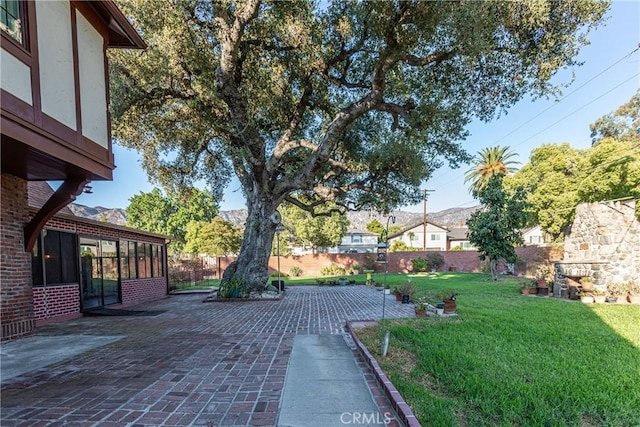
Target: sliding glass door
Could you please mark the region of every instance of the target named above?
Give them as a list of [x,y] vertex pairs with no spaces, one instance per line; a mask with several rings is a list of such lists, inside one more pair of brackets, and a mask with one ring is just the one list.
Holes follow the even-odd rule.
[[116,241],[104,240],[88,237],[80,237],[81,292],[82,304],[83,309],[93,308],[117,303],[121,302],[118,272],[118,253]]

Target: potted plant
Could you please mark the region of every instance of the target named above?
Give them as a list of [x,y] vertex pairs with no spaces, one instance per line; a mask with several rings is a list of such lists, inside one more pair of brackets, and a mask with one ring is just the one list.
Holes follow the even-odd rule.
[[450,291],[443,294],[442,297],[444,305],[444,313],[448,314],[452,314],[456,312],[457,307],[456,298],[458,294]]
[[425,301],[421,299],[414,301],[414,311],[417,317],[422,317],[426,316],[426,309],[427,307]]
[[549,295],[549,285],[554,283],[555,277],[555,269],[552,265],[547,263],[544,263],[537,266],[535,274],[537,282],[538,291],[537,293],[542,296],[546,296]]
[[623,283],[617,282],[611,282],[607,284],[607,297],[606,301],[610,303],[623,302],[626,300],[626,287]]
[[409,303],[409,301],[413,299],[417,291],[417,289],[415,285],[409,281],[409,282],[399,286],[398,290],[401,295],[401,301],[404,303]]
[[627,299],[630,303],[636,304],[640,304],[640,282],[628,282],[627,286],[626,286],[628,294]]
[[580,279],[580,282],[582,290],[587,292],[591,292],[593,289],[593,282],[591,277],[589,276],[585,276]]
[[342,277],[338,279],[338,282],[340,286],[346,286],[347,282],[347,279]]
[[594,302],[594,298],[592,292],[590,291],[580,291],[580,300],[582,303],[586,303],[589,304]]
[[593,297],[595,303],[604,303],[606,300],[606,291],[602,289],[596,289],[594,288],[592,292]]

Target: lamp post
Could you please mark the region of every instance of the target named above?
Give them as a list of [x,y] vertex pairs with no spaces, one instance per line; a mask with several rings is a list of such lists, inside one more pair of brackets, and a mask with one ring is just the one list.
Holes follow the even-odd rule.
[[[385,241],[378,244],[378,262],[385,262],[383,295],[382,315],[381,326],[382,324],[381,333],[381,353],[384,358],[387,353],[389,341],[389,331],[385,331],[385,317],[386,295],[387,282],[388,264],[388,244],[389,238],[388,234],[389,228],[389,222],[395,223],[395,216],[390,215],[387,220],[385,231]],[[381,249],[383,248],[384,257],[381,257]]]

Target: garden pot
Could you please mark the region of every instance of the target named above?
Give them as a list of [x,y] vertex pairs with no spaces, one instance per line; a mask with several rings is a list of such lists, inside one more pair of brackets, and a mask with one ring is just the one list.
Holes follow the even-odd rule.
[[640,295],[628,295],[627,298],[628,302],[634,304],[640,304]]
[[408,295],[402,295],[401,300],[403,305],[404,304],[409,304],[410,302],[410,296]]
[[347,282],[346,279],[339,279],[339,281],[338,282],[340,286],[346,286]]
[[534,286],[529,288],[529,294],[532,295],[537,295],[538,291],[538,287],[537,287]]
[[605,303],[606,299],[606,296],[594,296],[594,302],[597,303]]
[[391,291],[390,289],[384,289],[384,294],[388,295],[392,292]]
[[616,303],[618,299],[618,297],[616,296],[610,296],[606,297],[606,302],[609,303]]
[[425,317],[426,315],[426,311],[419,311],[421,312],[416,311],[415,314],[418,317]]
[[584,296],[579,298],[582,303],[589,304],[594,302],[594,298],[590,296]]
[[396,301],[402,301],[403,297],[403,295],[399,293],[395,293]]
[[444,308],[436,308],[436,312],[438,316],[442,316],[444,313]]
[[457,305],[455,300],[445,300],[444,303],[444,313],[450,314],[455,313]]
[[531,288],[526,287],[522,287],[521,289],[521,293],[524,295],[528,295],[529,293],[529,289]]

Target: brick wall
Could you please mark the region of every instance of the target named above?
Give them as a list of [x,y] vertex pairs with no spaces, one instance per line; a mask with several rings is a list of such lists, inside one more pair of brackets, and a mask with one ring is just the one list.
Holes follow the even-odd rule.
[[[312,254],[300,256],[280,256],[280,271],[288,274],[293,266],[300,268],[304,276],[319,276],[322,268],[334,265],[348,268],[356,264],[364,266],[367,254]],[[550,247],[529,246],[516,249],[516,253],[521,260],[516,266],[516,274],[532,275],[537,263],[562,259],[562,249],[557,249]],[[444,265],[439,271],[448,271],[452,269],[459,272],[479,272],[482,264],[476,251],[439,251],[445,261]],[[411,271],[413,258],[425,257],[426,253],[421,251],[413,251],[411,252],[393,252],[388,254],[388,272],[395,273],[407,273]],[[269,273],[277,272],[278,261],[277,257],[271,256],[269,262]],[[224,270],[236,257],[220,258],[220,272]],[[384,264],[375,264],[376,272],[384,272]]]
[[133,305],[148,301],[160,299],[167,295],[167,289],[166,280],[163,276],[159,278],[152,278],[132,280],[123,280],[121,285],[122,293],[122,305],[125,306]]
[[0,204],[0,313],[1,334],[0,340],[4,341],[26,335],[33,331],[34,323],[31,281],[31,254],[24,251],[24,226],[28,221],[27,198],[27,181],[7,174],[2,174],[0,178],[1,195]]
[[62,320],[80,316],[80,289],[78,284],[43,287],[33,287],[33,294],[34,316],[36,324],[40,324],[43,320]]

